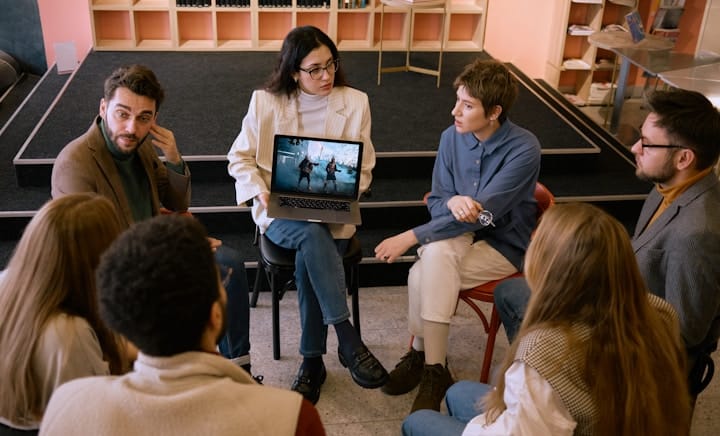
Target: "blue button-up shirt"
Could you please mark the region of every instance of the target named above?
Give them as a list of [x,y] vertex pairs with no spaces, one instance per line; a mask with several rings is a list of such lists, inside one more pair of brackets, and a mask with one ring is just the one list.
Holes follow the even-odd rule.
[[[459,134],[452,125],[442,133],[432,179],[432,191],[428,199],[428,208],[431,215],[430,221],[413,229],[420,244],[451,238],[467,232],[474,232],[477,239],[484,239],[520,270],[530,236],[536,224],[537,205],[533,196],[540,169],[541,151],[539,141],[532,133],[516,125],[507,119],[488,140],[481,142],[471,133]],[[447,206],[447,202],[455,195],[471,196],[493,214],[495,227],[457,221]]]

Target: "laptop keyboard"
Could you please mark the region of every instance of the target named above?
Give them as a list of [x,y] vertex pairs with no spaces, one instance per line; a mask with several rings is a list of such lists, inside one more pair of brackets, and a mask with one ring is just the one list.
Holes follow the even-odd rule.
[[316,209],[327,210],[350,211],[350,202],[307,198],[288,197],[280,196],[279,198],[281,206],[285,206],[297,208]]

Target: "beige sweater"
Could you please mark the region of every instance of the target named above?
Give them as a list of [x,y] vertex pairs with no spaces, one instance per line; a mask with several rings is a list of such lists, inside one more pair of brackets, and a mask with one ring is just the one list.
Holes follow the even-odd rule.
[[221,356],[203,352],[188,352],[170,357],[152,357],[139,353],[133,372],[117,377],[92,377],[73,381],[64,385],[54,394],[46,411],[40,430],[40,435],[94,435],[115,436],[212,435],[217,436],[247,434],[252,435],[294,435],[302,400],[301,395],[293,392],[256,384],[248,373]]
[[[109,374],[108,364],[103,359],[102,351],[98,340],[92,328],[84,318],[58,313],[49,320],[38,340],[33,353],[31,367],[38,387],[42,405],[47,404],[55,389],[67,381],[88,376]],[[39,420],[28,412],[22,421],[0,417],[0,422],[11,427],[22,429],[37,429],[40,424]]]

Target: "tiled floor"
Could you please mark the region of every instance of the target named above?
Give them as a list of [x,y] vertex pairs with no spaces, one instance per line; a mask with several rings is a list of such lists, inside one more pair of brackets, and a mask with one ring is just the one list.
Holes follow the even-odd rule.
[[[330,327],[328,337],[328,354],[324,357],[328,375],[317,407],[329,436],[387,436],[399,434],[401,422],[408,413],[416,391],[395,398],[385,395],[379,390],[366,390],[353,383],[347,370],[339,364],[336,349],[337,343],[334,331]],[[298,351],[299,325],[296,292],[288,292],[281,303],[281,360],[272,360],[270,297],[268,293],[261,294],[258,306],[251,311],[251,328],[253,371],[265,376],[265,384],[280,387],[290,387],[301,361]],[[363,340],[389,371],[407,349],[409,338],[406,326],[407,296],[405,287],[361,288],[360,293],[361,320]],[[452,323],[449,356],[449,367],[455,379],[478,379],[481,361],[486,337],[476,316],[462,302]],[[699,399],[695,412],[692,436],[716,435],[720,424],[718,409],[720,402],[720,377],[716,377]],[[507,349],[507,340],[502,329],[495,345],[494,367]],[[715,353],[716,364],[720,364],[720,353]]]

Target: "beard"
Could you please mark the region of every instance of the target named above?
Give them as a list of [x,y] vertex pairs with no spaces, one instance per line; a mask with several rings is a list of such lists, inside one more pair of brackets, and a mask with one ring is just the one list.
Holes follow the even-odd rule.
[[656,170],[655,172],[651,173],[646,172],[639,167],[636,170],[636,176],[641,180],[646,181],[657,184],[664,184],[675,176],[676,172],[671,158],[669,156],[663,165],[663,166]]
[[[118,133],[111,128],[106,117],[103,120],[106,132],[109,138],[117,150],[124,154],[131,154],[135,152],[144,139],[132,134],[127,133],[123,134]],[[132,141],[131,145],[121,145],[121,141]]]

